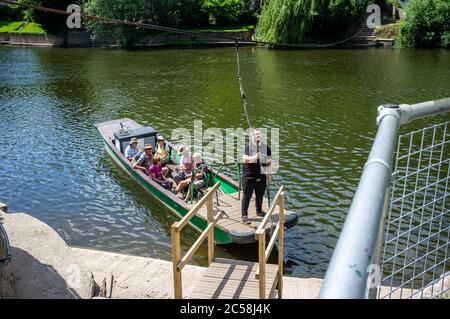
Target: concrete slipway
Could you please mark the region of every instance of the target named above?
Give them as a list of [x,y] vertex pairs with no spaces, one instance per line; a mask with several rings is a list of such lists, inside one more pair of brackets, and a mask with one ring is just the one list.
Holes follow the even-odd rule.
[[[0,210],[0,220],[7,232],[10,240],[12,260],[10,264],[0,272],[0,298],[91,298],[99,295],[114,298],[159,298],[168,299],[173,297],[172,263],[168,261],[81,248],[70,247],[64,241],[52,228],[35,218],[25,213],[16,213],[10,214]],[[323,279],[311,278],[297,278],[284,276],[283,298],[292,299],[303,299],[316,298]],[[183,298],[189,298],[191,291],[207,268],[188,264],[183,271]]]

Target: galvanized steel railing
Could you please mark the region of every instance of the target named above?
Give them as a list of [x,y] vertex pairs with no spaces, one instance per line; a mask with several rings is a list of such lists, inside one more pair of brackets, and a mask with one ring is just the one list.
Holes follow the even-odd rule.
[[448,252],[450,229],[450,206],[449,191],[450,169],[450,122],[429,127],[400,136],[398,144],[394,175],[392,180],[390,206],[384,241],[384,247],[381,262],[381,285],[384,289],[379,289],[378,298],[435,298],[445,295],[450,286],[450,279],[448,259]]
[[[380,273],[381,263],[386,273],[389,259],[381,260],[381,254],[385,232],[385,226],[388,210],[395,208],[390,204],[391,188],[391,178],[393,174],[393,160],[397,144],[399,125],[418,119],[439,114],[450,112],[450,98],[441,100],[409,105],[383,105],[379,107],[377,121],[378,131],[367,162],[364,167],[362,175],[326,274],[320,293],[319,298],[368,298],[383,297],[379,290],[381,283],[386,284],[389,279],[392,294],[394,285],[408,286],[415,280],[405,279],[405,271],[412,262],[414,268],[420,254],[414,254],[415,260],[402,259],[403,267],[399,270],[393,267],[384,279],[384,273]],[[448,217],[449,211],[446,207],[445,200],[448,196],[448,173],[444,182],[442,211],[432,215],[433,220],[443,220],[437,230],[430,228],[430,232],[441,234],[447,230],[447,237],[442,246],[438,241],[439,251],[444,250],[444,254],[439,262],[445,263],[440,269],[445,272],[447,263],[448,239]],[[398,259],[405,253],[404,248],[413,251],[421,243],[411,243],[411,228],[405,233],[394,235],[394,242],[398,242],[402,236],[406,236],[408,241],[414,247],[408,245],[398,250],[399,244],[390,257],[394,256]],[[400,210],[399,217],[389,213],[389,221],[388,225],[392,225],[400,219],[408,218],[407,210],[411,211],[416,208],[403,205]],[[442,150],[442,157],[437,165],[445,165],[450,155]],[[417,229],[421,229],[430,223],[422,218]],[[431,198],[431,205],[427,202],[422,204],[435,208],[436,198]],[[385,259],[389,250],[386,249],[390,242],[386,242],[383,255]],[[399,275],[403,277],[398,284],[393,278]],[[443,135],[445,145],[447,145],[447,129]],[[427,179],[425,189],[429,190],[434,184],[429,184]],[[427,248],[424,256],[429,256],[433,251]],[[418,170],[424,170],[430,174],[431,167],[423,169],[419,167]],[[424,275],[422,271],[417,274],[413,274],[413,278]],[[424,270],[433,272],[437,267]],[[377,283],[376,277],[377,271],[380,278]],[[426,148],[422,145],[420,153]],[[432,148],[436,145],[433,138]],[[427,233],[426,237],[430,237],[432,233]],[[424,279],[421,288],[425,288]],[[386,241],[390,240],[387,232]],[[438,277],[444,282],[445,277]],[[406,172],[405,176],[409,176],[410,172]],[[414,154],[408,153],[409,158]],[[421,240],[419,235],[416,240]],[[428,200],[426,195],[424,200]]]

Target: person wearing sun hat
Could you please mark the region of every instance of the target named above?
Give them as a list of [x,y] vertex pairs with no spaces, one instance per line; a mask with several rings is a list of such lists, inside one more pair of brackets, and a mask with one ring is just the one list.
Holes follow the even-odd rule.
[[126,157],[127,157],[129,161],[133,161],[132,160],[139,152],[137,145],[138,145],[138,139],[136,138],[132,138],[129,143],[129,144],[126,148],[124,153]]
[[141,171],[147,172],[148,169],[152,163],[153,153],[152,155],[152,150],[153,148],[151,144],[145,144],[144,149],[144,151],[136,162],[134,163],[133,168],[143,170]]
[[188,148],[183,145],[178,148],[178,154],[180,157],[180,164],[178,167],[179,170],[184,171],[187,173],[185,174],[190,174],[194,166],[193,159],[190,153]]
[[170,155],[168,147],[163,136],[161,135],[160,134],[157,138],[156,152],[158,155],[159,156],[161,165],[164,166],[170,159]]
[[[192,160],[193,164],[197,170],[195,170],[194,182],[194,186],[196,190],[204,186],[206,181],[207,167],[204,163],[202,157],[200,153],[193,153]],[[175,190],[175,194],[177,194],[186,187],[190,185],[192,180],[192,176],[193,172],[186,175],[185,179],[179,182]],[[190,195],[190,187],[185,198],[188,199]]]

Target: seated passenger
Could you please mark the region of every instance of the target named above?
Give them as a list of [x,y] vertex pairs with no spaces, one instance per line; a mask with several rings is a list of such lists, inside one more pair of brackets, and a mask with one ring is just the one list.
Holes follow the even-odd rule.
[[172,177],[176,184],[187,178],[187,175],[190,174],[194,166],[192,156],[191,156],[187,147],[182,145],[178,148],[178,152],[177,152],[180,157],[179,165],[175,167],[174,171],[172,173]]
[[[195,164],[195,168],[194,173],[195,171],[194,182],[194,186],[196,190],[201,188],[205,186],[206,178],[206,170],[208,169],[206,165],[202,165],[203,161],[202,160],[201,154],[197,153],[196,152],[193,156],[193,160]],[[192,177],[192,173],[186,175],[186,179],[180,181],[175,190],[175,194],[177,194],[186,187],[190,185],[191,183]],[[190,187],[189,189],[186,198],[189,198],[190,191]]]
[[180,146],[178,149],[178,155],[180,155],[180,162],[178,167],[176,168],[179,170],[184,171],[187,173],[185,174],[190,174],[194,166],[193,159],[190,153],[188,148],[185,146]]
[[134,158],[139,152],[138,147],[137,149],[138,142],[137,138],[132,138],[129,143],[129,144],[126,148],[124,154],[126,158],[130,161],[132,161]]
[[171,190],[174,183],[172,179],[164,177],[163,173],[163,169],[160,162],[160,158],[158,154],[155,154],[152,161],[153,163],[149,168],[147,173],[151,179],[166,189]]
[[156,152],[159,156],[160,157],[161,165],[163,165],[167,163],[170,159],[169,149],[167,143],[166,145],[165,140],[163,136],[159,135],[157,139],[157,143]]
[[152,153],[152,148],[151,144],[145,144],[144,149],[144,153],[141,154],[141,155],[136,161],[133,166],[134,169],[139,169],[146,173],[148,169],[151,165],[153,156]]

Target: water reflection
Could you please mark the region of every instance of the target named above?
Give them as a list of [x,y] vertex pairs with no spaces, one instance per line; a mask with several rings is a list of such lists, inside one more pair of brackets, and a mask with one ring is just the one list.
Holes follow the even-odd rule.
[[[174,127],[192,128],[194,119],[201,119],[205,127],[246,127],[239,96],[233,49],[138,51],[134,52],[96,49],[37,49],[0,47],[0,156],[0,201],[8,203],[12,211],[25,211],[50,224],[72,245],[170,259],[170,226],[175,219],[158,204],[108,157],[93,123],[126,116],[155,127],[168,137]],[[242,74],[255,125],[279,128],[281,133],[280,160],[281,168],[272,185],[272,191],[282,184],[288,189],[287,207],[300,214],[299,224],[287,233],[286,272],[291,275],[322,277],[343,222],[376,131],[376,106],[385,102],[414,102],[446,97],[448,93],[450,53],[446,51],[408,50],[371,50],[273,51],[245,47],[241,51]],[[217,249],[218,256],[248,259],[256,259],[256,247],[227,246]],[[183,244],[186,249],[195,239],[193,231],[187,229],[183,236]],[[414,129],[437,121],[430,119],[406,126],[402,131]],[[196,264],[205,264],[206,248],[202,247],[199,255],[193,259]],[[228,163],[223,169],[229,176],[235,177],[235,166]]]

